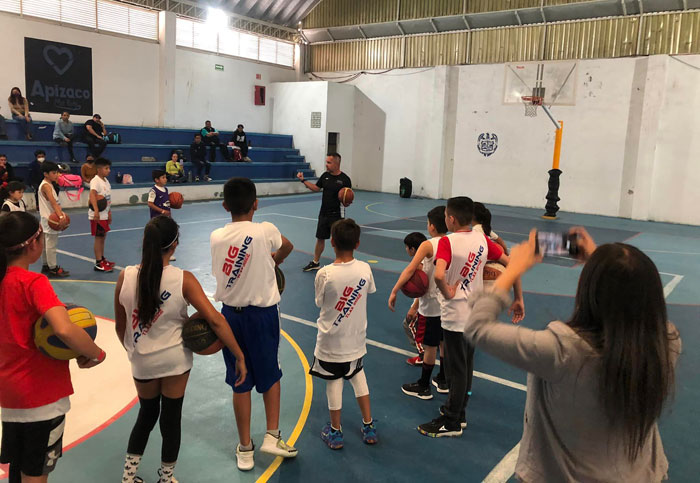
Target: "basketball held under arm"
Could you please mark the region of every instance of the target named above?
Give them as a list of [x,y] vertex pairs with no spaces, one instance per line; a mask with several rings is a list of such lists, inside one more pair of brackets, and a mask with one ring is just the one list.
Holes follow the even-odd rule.
[[272,255],[276,265],[280,265],[289,255],[293,250],[294,247],[290,240],[281,235],[282,243],[279,249]]
[[[244,357],[239,345],[226,320],[220,312],[216,310],[207,297],[198,281],[191,272],[183,271],[183,295],[187,302],[194,306],[197,311],[209,324],[217,336],[232,353],[237,360],[242,359]],[[243,379],[246,377],[244,373]]]
[[67,310],[64,306],[56,306],[44,312],[43,316],[48,322],[57,337],[71,349],[92,360],[100,359],[103,352],[94,342],[85,330],[71,323]]
[[53,211],[62,219],[65,217],[60,206],[57,202],[54,195],[54,191],[53,186],[49,184],[45,184],[42,188],[42,192],[52,207]]
[[395,301],[399,290],[409,281],[416,271],[422,268],[423,260],[427,257],[433,257],[433,251],[432,244],[428,241],[426,241],[421,243],[413,258],[407,267],[403,270],[398,279],[390,294],[389,303],[388,302],[389,307],[393,312],[395,309]]

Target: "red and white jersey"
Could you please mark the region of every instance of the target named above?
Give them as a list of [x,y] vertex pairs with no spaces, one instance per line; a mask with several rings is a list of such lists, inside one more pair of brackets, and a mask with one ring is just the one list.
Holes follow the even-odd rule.
[[446,282],[449,287],[459,282],[454,298],[446,300],[440,292],[439,297],[441,308],[441,327],[446,330],[461,332],[465,329],[470,312],[468,304],[468,299],[471,293],[483,288],[483,267],[487,260],[499,260],[503,253],[501,247],[493,242],[482,233],[473,231],[459,231],[439,239],[436,260],[443,260],[447,263]]
[[423,267],[422,270],[426,273],[429,283],[428,290],[424,296],[419,298],[419,302],[418,313],[426,317],[437,317],[441,315],[441,306],[438,297],[438,289],[434,279],[435,261],[435,257],[437,253],[440,237],[436,237],[428,240],[432,246],[433,253],[432,257],[425,257],[422,263]]
[[329,362],[349,362],[366,355],[367,302],[367,295],[376,291],[373,275],[370,266],[365,262],[354,259],[345,263],[335,263],[325,266],[318,271],[315,280],[315,303],[321,310],[317,322],[318,332],[314,355],[317,359]]
[[213,275],[218,283],[214,299],[232,307],[243,307],[247,306],[268,307],[275,305],[280,301],[275,272],[275,264],[271,254],[282,246],[282,236],[278,229],[269,222],[257,223],[244,221],[231,223],[212,232],[210,239]]
[[138,277],[140,270],[140,266],[129,266],[125,268],[123,283],[119,297],[119,301],[126,311],[127,321],[124,339],[124,345],[131,360],[134,353],[144,355],[158,352],[183,344],[182,333],[182,327],[188,319],[188,304],[183,294],[183,270],[168,264],[163,269],[159,293],[161,304],[150,326],[145,327],[139,317],[138,310]]

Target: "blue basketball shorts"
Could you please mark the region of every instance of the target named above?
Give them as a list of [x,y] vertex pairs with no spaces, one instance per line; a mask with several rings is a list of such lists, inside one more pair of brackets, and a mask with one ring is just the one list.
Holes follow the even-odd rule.
[[235,387],[236,378],[236,359],[227,347],[223,347],[223,355],[226,367],[226,383],[230,385],[235,393],[245,393],[251,391],[254,386],[258,393],[266,393],[282,376],[279,360],[280,322],[278,305],[267,307],[234,307],[223,305],[222,314],[226,319],[244,355],[247,371],[246,380],[239,386]]

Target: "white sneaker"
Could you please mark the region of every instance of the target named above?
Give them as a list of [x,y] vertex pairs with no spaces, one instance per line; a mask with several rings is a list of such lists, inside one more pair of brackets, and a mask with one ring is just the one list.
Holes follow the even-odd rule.
[[276,437],[266,432],[261,448],[260,446],[260,451],[277,456],[280,456],[286,458],[292,458],[297,456],[297,449],[289,445],[282,440],[281,437]]
[[238,444],[236,448],[236,452],[237,464],[239,470],[244,471],[248,471],[254,469],[254,448],[248,451],[242,451],[240,448],[240,444]]

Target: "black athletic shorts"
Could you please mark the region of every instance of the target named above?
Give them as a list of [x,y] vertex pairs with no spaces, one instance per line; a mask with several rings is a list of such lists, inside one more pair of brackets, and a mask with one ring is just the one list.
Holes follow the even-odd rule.
[[343,218],[339,213],[337,214],[321,214],[319,215],[316,233],[316,238],[324,240],[330,239],[331,233],[331,227],[334,222]]
[[355,376],[359,372],[363,369],[363,359],[362,357],[353,361],[347,362],[332,362],[322,361],[314,357],[313,361],[308,374],[328,380],[333,380],[343,378],[348,380]]
[[423,339],[422,343],[425,348],[425,346],[438,347],[443,338],[442,335],[441,321],[440,317],[425,317],[419,314],[419,317],[422,317],[425,321],[425,330]]
[[52,472],[55,468],[58,460],[62,455],[62,442],[65,420],[65,415],[50,420],[24,423],[2,422],[2,447],[0,457],[0,463],[11,464],[13,472],[18,470],[28,476],[38,477]]

